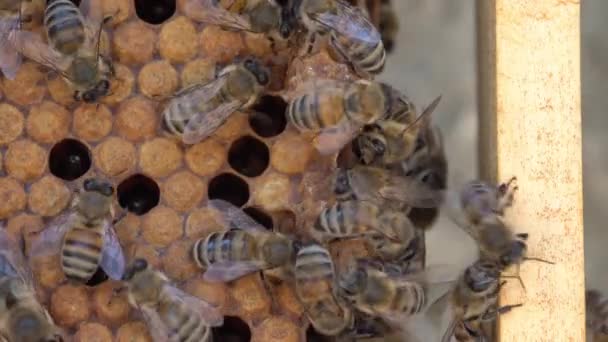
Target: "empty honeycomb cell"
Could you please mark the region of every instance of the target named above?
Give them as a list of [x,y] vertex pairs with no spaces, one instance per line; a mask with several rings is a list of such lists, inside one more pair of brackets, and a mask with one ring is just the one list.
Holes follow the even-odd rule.
[[74,110],[72,126],[74,133],[80,138],[86,141],[96,142],[100,140],[109,134],[112,128],[112,114],[109,108],[103,104],[94,106],[87,104],[82,104]]
[[143,64],[151,60],[155,51],[157,36],[154,30],[141,21],[131,21],[118,26],[118,27],[113,33],[113,52],[120,62],[127,65],[134,65]]
[[269,162],[269,150],[265,143],[251,136],[244,136],[233,142],[228,152],[228,161],[231,167],[240,174],[250,177],[255,177],[260,175],[267,169]]
[[215,77],[216,66],[214,62],[207,58],[198,58],[190,61],[185,64],[182,70],[181,75],[181,80],[182,88],[186,88],[192,85],[201,83],[205,83],[209,81]]
[[186,152],[185,159],[188,166],[193,172],[201,176],[208,176],[216,173],[225,163],[227,154],[225,148],[214,140],[212,139],[207,139],[188,148]]
[[64,78],[57,74],[48,77],[47,84],[48,89],[51,96],[54,101],[61,105],[66,106],[73,104],[75,102],[74,95],[74,89],[66,82]]
[[287,120],[285,115],[287,104],[281,97],[277,96],[266,95],[261,97],[255,105],[251,107],[251,112],[249,115],[249,124],[254,132],[261,137],[266,138],[273,137],[282,133],[285,129],[287,124]]
[[49,155],[49,168],[51,173],[55,176],[64,180],[72,181],[78,178],[85,174],[91,167],[91,153],[88,147],[79,141],[74,139],[65,139],[60,141],[51,148]]
[[131,13],[131,6],[132,0],[103,0],[102,4],[104,16],[111,16],[111,20],[108,25],[111,26],[115,26],[121,23],[130,17]]
[[51,297],[50,311],[53,318],[57,324],[67,327],[74,327],[79,323],[88,319],[91,314],[91,309],[87,288],[66,283],[66,284],[59,286],[53,293]]
[[67,136],[69,130],[71,114],[65,109],[52,101],[45,101],[38,105],[32,106],[27,119],[26,126],[28,135],[38,142],[45,143],[53,143]]
[[143,218],[142,227],[142,237],[149,243],[153,245],[162,247],[167,246],[172,242],[181,237],[183,232],[182,228],[183,224],[182,219],[175,210],[164,206],[158,206],[152,210]]
[[117,188],[117,194],[119,205],[123,208],[137,215],[144,215],[158,205],[160,198],[160,189],[156,182],[147,176],[140,174],[136,174],[127,178],[120,183]]
[[44,149],[32,141],[23,139],[11,143],[7,149],[4,162],[7,173],[12,176],[22,181],[27,182],[37,178],[44,172],[46,165],[46,153]]
[[116,337],[116,342],[153,342],[153,341],[148,331],[149,330],[145,323],[140,321],[132,321],[124,324],[117,330]]
[[189,211],[200,203],[205,193],[205,185],[197,176],[190,172],[186,171],[180,171],[169,177],[165,182],[163,186],[163,197],[166,203],[171,207],[179,211],[184,212]]
[[183,16],[180,16],[173,19],[162,27],[159,36],[159,50],[162,57],[174,63],[185,62],[194,57],[197,53],[199,49],[198,44],[197,33],[194,24],[187,18]]
[[228,120],[221,125],[213,134],[217,137],[226,140],[232,140],[237,138],[241,136],[247,129],[248,124],[248,120],[247,115],[241,112],[235,112],[230,116]]
[[188,279],[194,275],[201,272],[197,265],[195,263],[192,257],[192,252],[193,242],[189,241],[174,241],[168,248],[162,257],[163,268],[167,276],[176,281],[180,282]]
[[137,141],[154,136],[158,120],[158,116],[156,112],[154,103],[142,96],[136,96],[121,103],[118,109],[115,120],[117,132],[125,138],[133,141]]
[[125,286],[121,283],[112,281],[107,281],[95,288],[92,296],[93,302],[93,306],[98,318],[103,322],[112,325],[125,321],[128,317],[131,308],[126,296],[117,294],[114,291]]
[[21,135],[24,127],[24,118],[22,113],[18,109],[11,105],[4,103],[0,104],[0,146],[7,144],[11,142]]
[[34,213],[47,217],[54,216],[60,213],[64,209],[66,208],[69,202],[71,193],[63,181],[57,178],[47,175],[32,185],[29,191],[29,197],[28,202],[30,210]]
[[273,228],[273,221],[272,217],[267,214],[262,210],[258,208],[254,207],[247,207],[249,208],[244,208],[243,211],[252,218],[258,223],[267,229],[272,230]]
[[219,199],[227,201],[239,207],[245,204],[249,199],[249,186],[242,178],[230,173],[223,173],[211,179],[208,185],[208,199]]
[[216,231],[220,231],[224,229],[224,227],[221,219],[216,211],[206,207],[202,207],[191,211],[187,219],[186,224],[185,232],[188,239],[192,240],[205,237],[211,233]]
[[87,322],[80,325],[74,337],[74,342],[113,342],[112,332],[105,326],[99,323],[93,322]]
[[289,317],[296,319],[302,316],[304,309],[297,296],[293,288],[289,283],[285,282],[281,282],[279,285],[275,286],[275,290],[273,294],[278,302],[280,307],[284,309]]
[[147,141],[141,146],[139,160],[139,164],[143,172],[153,177],[162,177],[167,176],[181,166],[182,162],[182,152],[175,142],[166,138],[154,138],[154,139]]
[[271,149],[271,164],[277,171],[288,174],[295,174],[304,172],[304,171],[308,165],[313,153],[313,146],[304,137],[297,135],[285,135],[278,138],[273,145]]
[[135,0],[135,11],[139,19],[154,25],[161,24],[167,20],[172,17],[176,10],[176,0]]
[[300,328],[291,320],[284,317],[272,316],[265,320],[254,329],[254,337],[253,342],[270,342],[274,341],[279,342],[296,342],[300,340]]
[[109,176],[118,176],[131,170],[135,167],[136,151],[134,145],[130,142],[124,139],[117,137],[110,137],[105,140],[95,148],[94,155],[97,165],[102,172]]
[[46,71],[42,71],[40,66],[32,62],[24,62],[19,69],[14,80],[10,80],[5,78],[2,79],[2,90],[7,99],[19,105],[26,106],[41,102],[46,92],[46,88],[44,85],[44,81],[46,77]]
[[90,287],[95,287],[106,282],[109,278],[105,271],[100,267],[99,266],[93,276],[84,284]]
[[227,31],[215,26],[206,26],[200,35],[200,41],[203,55],[218,63],[226,64],[231,62],[244,51],[245,46],[244,45],[243,36],[238,32]]
[[6,219],[16,212],[25,208],[26,202],[26,195],[24,191],[23,185],[13,178],[5,177],[0,177],[0,219]]
[[270,312],[271,300],[266,292],[265,288],[260,279],[259,273],[258,272],[237,279],[231,283],[232,296],[238,308],[242,318],[251,321],[261,322],[263,319],[267,318]]
[[141,69],[138,75],[138,82],[141,93],[150,98],[168,98],[174,94],[178,88],[179,81],[177,72],[170,63],[165,60],[160,60],[148,63]]
[[122,246],[128,245],[136,242],[138,236],[141,230],[141,219],[139,216],[132,214],[128,214],[115,223],[114,228],[116,232],[120,242]]
[[242,342],[246,342],[251,341],[251,332],[249,326],[241,319],[237,317],[225,316],[224,321],[222,326],[212,328],[213,337],[213,341],[221,341]]
[[49,257],[35,257],[33,263],[33,272],[38,284],[48,289],[52,289],[56,287],[66,279],[60,263],[60,256],[58,250],[57,253]]
[[108,94],[101,99],[102,102],[110,105],[114,105],[119,104],[129,96],[130,96],[135,83],[135,79],[131,70],[122,64],[114,63],[115,72],[115,76],[110,80],[110,88]]
[[253,190],[252,195],[253,199],[253,203],[267,210],[275,210],[284,209],[288,207],[291,199],[293,198],[292,191],[293,193],[291,182],[288,176],[273,171],[266,174],[255,179],[252,186]]

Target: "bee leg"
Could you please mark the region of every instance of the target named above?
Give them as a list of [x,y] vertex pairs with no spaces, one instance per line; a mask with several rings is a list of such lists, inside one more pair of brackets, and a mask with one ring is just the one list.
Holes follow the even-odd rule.
[[499,198],[497,211],[502,215],[505,209],[512,206],[514,199],[515,193],[518,189],[516,182],[517,180],[515,176],[510,179],[505,183],[500,184],[498,187]]
[[494,321],[499,315],[504,314],[510,311],[514,308],[520,307],[524,305],[520,302],[519,304],[507,305],[499,307],[495,309],[489,309],[484,312],[478,319],[482,322]]
[[264,286],[265,290],[269,297],[271,301],[271,311],[272,313],[276,313],[280,311],[280,306],[279,306],[275,297],[273,294],[274,292],[274,288],[273,284],[271,284],[269,279],[264,274],[264,272],[260,272],[262,282]]

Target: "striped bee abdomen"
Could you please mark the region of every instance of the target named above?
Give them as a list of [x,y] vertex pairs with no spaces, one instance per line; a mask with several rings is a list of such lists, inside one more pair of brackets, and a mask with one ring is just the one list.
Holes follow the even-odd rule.
[[227,230],[229,231],[217,232],[212,233],[203,239],[199,239],[195,244],[193,248],[193,256],[198,266],[205,269],[210,265],[214,263],[228,261],[243,261],[256,260],[257,256],[257,244],[253,236],[242,230]]
[[61,262],[63,270],[67,278],[76,281],[84,283],[90,279],[96,271],[99,266],[102,257],[103,239],[102,233],[95,229],[80,227],[74,227],[67,232],[64,239],[63,245]]
[[350,39],[346,37],[338,36],[331,34],[330,43],[337,52],[342,55],[342,58],[350,62],[355,68],[373,75],[380,73],[383,70],[386,58],[386,52],[382,40],[373,43]]
[[58,51],[64,54],[70,55],[77,52],[83,44],[85,40],[85,30],[84,19],[79,9],[69,0],[47,0],[47,4],[45,10],[44,23],[50,45]]
[[168,330],[176,333],[172,340],[188,342],[201,341],[205,342],[209,341],[210,333],[210,328],[204,324],[199,314],[191,311],[184,303],[173,300],[166,300],[161,303],[158,310],[159,315],[161,319],[167,326]]
[[424,307],[425,303],[425,296],[423,288],[420,284],[412,282],[413,283],[406,284],[398,289],[394,303],[397,307],[393,309],[397,311],[412,315],[419,313]]

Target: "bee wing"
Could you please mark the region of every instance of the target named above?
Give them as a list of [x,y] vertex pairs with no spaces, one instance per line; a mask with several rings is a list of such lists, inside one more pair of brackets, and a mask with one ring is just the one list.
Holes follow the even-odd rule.
[[219,326],[223,324],[223,316],[218,308],[203,300],[197,297],[191,295],[173,286],[165,286],[165,289],[173,296],[184,303],[184,304],[194,312],[198,313],[203,321],[207,326]]
[[263,268],[259,262],[251,261],[225,261],[211,264],[204,274],[203,279],[210,282],[229,282],[254,272],[260,271]]
[[167,341],[170,333],[168,327],[164,324],[159,315],[154,309],[147,306],[142,306],[144,307],[140,307],[140,311],[147,326],[153,341]]
[[182,139],[185,144],[194,144],[203,140],[209,136],[227,120],[227,118],[242,106],[242,101],[235,100],[221,105],[210,111],[204,112],[200,112],[191,117],[186,126],[183,134]]
[[324,129],[313,139],[313,144],[317,150],[322,155],[330,155],[338,152],[345,146],[358,134],[362,127],[360,125],[356,124],[349,120],[344,119],[336,125]]
[[0,69],[6,78],[12,80],[14,79],[22,61],[22,58],[15,45],[15,33],[19,26],[19,18],[16,16],[10,17],[0,18]]
[[389,174],[379,188],[378,192],[383,199],[400,201],[407,204],[410,206],[420,208],[435,208],[442,205],[444,196],[444,192],[440,190],[433,190],[428,186],[412,177],[404,177],[392,174]]
[[96,49],[98,42],[100,31],[103,24],[103,8],[100,0],[81,0],[79,8],[85,19],[86,25],[86,43],[88,47]]
[[[14,275],[18,276],[28,285],[33,287],[33,276],[23,254],[23,241],[17,241],[11,236],[9,234],[5,227],[0,227],[0,255],[6,259],[12,269],[13,270],[8,270],[2,269],[1,272],[3,275],[14,272]],[[21,245],[21,247],[17,246]]]
[[230,225],[230,228],[235,228],[253,232],[266,232],[266,229],[243,211],[229,202],[222,200],[215,199],[208,201],[208,206],[221,214],[224,222]]
[[251,23],[244,17],[235,13],[233,13],[220,7],[216,0],[187,0],[184,5],[185,13],[186,13],[195,20],[208,24],[215,25],[225,28],[248,31],[252,31]]
[[326,12],[315,15],[314,20],[326,27],[336,32],[341,35],[357,40],[374,44],[381,41],[380,33],[361,10],[352,6],[346,2],[341,0],[336,0],[336,13]]
[[52,255],[57,253],[60,251],[64,236],[69,228],[74,217],[74,213],[72,211],[68,211],[52,220],[38,235],[31,245],[31,249],[30,255],[36,257],[40,257]]
[[63,71],[68,69],[72,58],[69,56],[65,56],[55,50],[43,41],[39,35],[26,31],[21,30],[14,32],[14,43],[17,48],[17,50],[30,59],[36,62],[52,69],[63,73]]
[[109,277],[115,280],[121,280],[125,269],[125,260],[119,240],[114,229],[108,219],[105,227],[104,242],[101,263],[100,265]]

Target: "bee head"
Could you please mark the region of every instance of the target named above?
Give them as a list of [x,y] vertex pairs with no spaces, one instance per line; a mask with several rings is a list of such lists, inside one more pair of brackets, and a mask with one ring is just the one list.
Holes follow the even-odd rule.
[[10,330],[12,332],[10,341],[37,342],[63,342],[63,337],[57,333],[55,328],[53,325],[42,312],[38,312],[24,307],[15,310],[11,310],[11,314],[9,318]]
[[246,58],[243,63],[244,68],[246,69],[254,75],[257,81],[260,85],[265,86],[269,83],[270,79],[268,69],[257,60],[252,58]]
[[148,261],[142,258],[136,258],[130,266],[126,268],[121,280],[126,281],[131,280],[136,274],[145,271],[148,267]]
[[97,192],[103,195],[108,197],[112,196],[114,192],[114,188],[109,182],[105,181],[95,178],[89,178],[84,181],[83,186],[84,190],[88,192]]
[[353,144],[353,152],[357,157],[361,163],[367,165],[372,163],[376,158],[385,154],[387,150],[387,142],[384,135],[377,126],[371,126],[375,128],[368,128],[356,138]]
[[499,277],[500,273],[498,266],[494,263],[486,261],[477,261],[476,263],[466,269],[464,277],[466,283],[469,288],[475,292],[481,292],[487,290],[491,286],[497,282]]
[[334,183],[334,193],[338,196],[343,196],[348,194],[352,191],[351,190],[348,174],[348,170],[344,168],[339,168],[337,171],[336,177]]
[[351,268],[341,276],[339,281],[339,285],[341,289],[346,296],[351,297],[356,295],[362,292],[365,288],[367,284],[367,274],[366,270],[362,267],[358,266],[351,266]]
[[500,257],[500,261],[501,265],[505,268],[511,265],[520,263],[524,258],[527,248],[527,246],[525,242],[521,240],[515,240],[511,242],[509,250]]

